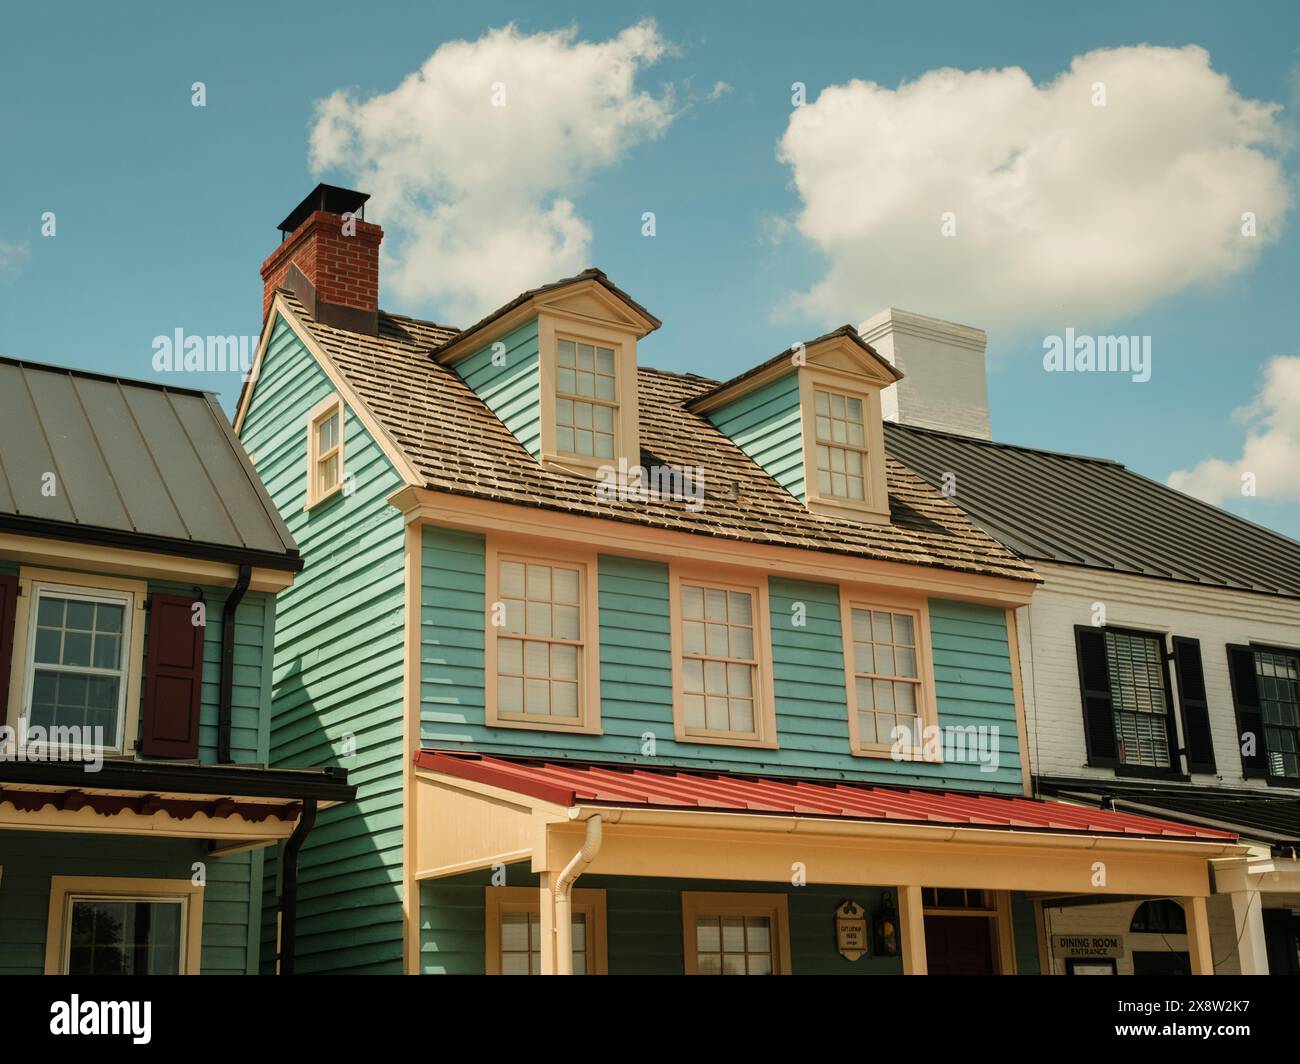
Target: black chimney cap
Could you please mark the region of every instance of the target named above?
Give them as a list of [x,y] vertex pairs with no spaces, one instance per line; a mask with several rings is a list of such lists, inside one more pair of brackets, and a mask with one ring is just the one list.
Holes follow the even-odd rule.
[[313,212],[320,211],[341,215],[347,212],[356,213],[370,197],[367,193],[321,183],[279,224],[278,229],[286,234],[292,234]]

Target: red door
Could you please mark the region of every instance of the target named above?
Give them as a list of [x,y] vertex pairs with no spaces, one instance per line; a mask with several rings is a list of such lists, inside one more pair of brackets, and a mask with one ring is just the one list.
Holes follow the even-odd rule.
[[925,928],[928,973],[936,975],[996,975],[994,959],[992,931],[992,919],[987,917],[926,915]]

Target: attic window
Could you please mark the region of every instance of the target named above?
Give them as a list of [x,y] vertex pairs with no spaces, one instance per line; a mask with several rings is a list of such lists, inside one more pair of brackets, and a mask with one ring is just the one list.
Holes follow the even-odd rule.
[[815,440],[816,468],[819,494],[861,503],[866,497],[866,454],[863,411],[864,406],[862,398],[817,388],[815,392]]
[[555,407],[556,445],[558,451],[586,458],[613,459],[616,453],[616,424],[618,412],[615,350],[611,347],[568,339],[556,339],[556,398]]
[[339,396],[333,394],[312,410],[308,417],[308,474],[307,509],[331,497],[341,489],[343,480],[343,406]]
[[852,378],[846,373],[810,364],[800,370],[805,501],[811,511],[854,521],[889,521],[879,389],[873,382]]

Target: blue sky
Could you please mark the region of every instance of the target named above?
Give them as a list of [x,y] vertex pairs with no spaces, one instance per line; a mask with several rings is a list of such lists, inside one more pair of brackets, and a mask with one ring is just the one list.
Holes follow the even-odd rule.
[[[549,5],[394,3],[46,5],[8,13],[0,51],[0,353],[133,376],[151,376],[152,338],[162,334],[254,334],[260,329],[260,263],[279,240],[274,226],[319,178],[350,184],[357,167],[309,167],[315,103],[343,89],[353,105],[391,91],[449,40],[475,41],[512,21],[522,36],[573,27],[575,42],[606,42],[648,17],[670,50],[638,68],[634,84],[670,117],[656,133],[631,137],[614,159],[544,193],[569,199],[588,234],[583,253],[666,322],[639,350],[644,364],[725,377],[763,360],[793,341],[866,316],[907,293],[906,308],[989,328],[991,419],[998,439],[1059,450],[1111,456],[1158,480],[1215,456],[1235,466],[1248,433],[1271,430],[1272,461],[1300,460],[1282,425],[1300,406],[1258,406],[1267,369],[1276,358],[1300,356],[1294,312],[1300,257],[1295,218],[1276,198],[1293,199],[1300,21],[1295,4],[1099,3],[1085,6],[985,3],[973,18],[968,4],[822,4],[812,19],[796,5],[598,4]],[[836,253],[800,227],[805,198],[778,146],[792,122],[791,85],[803,81],[809,102],[856,79],[882,87],[881,105],[913,120],[893,91],[945,66],[961,71],[1020,69],[1042,88],[1089,52],[1141,45],[1203,48],[1234,99],[1276,104],[1273,142],[1261,150],[1283,173],[1261,182],[1276,196],[1262,241],[1237,263],[1189,254],[1204,266],[1180,283],[1169,262],[1133,279],[1120,245],[1088,301],[1065,291],[1055,320],[1051,287],[993,295],[987,310],[960,295],[976,280],[889,225],[860,249],[867,269],[858,307],[846,307],[843,295],[798,302],[831,272]],[[1080,158],[1077,166],[1111,203],[1166,157],[1146,149],[1173,126],[1212,125],[1213,104],[1191,99],[1174,121],[1148,112],[1135,91],[1107,106],[1133,129],[1124,158]],[[1151,336],[1154,373],[1145,385],[1121,376],[1048,374],[1041,365],[1043,336],[1066,328]],[[1225,506],[1300,538],[1299,480],[1273,475],[1253,498],[1227,497]],[[859,159],[872,157],[874,135],[890,169],[909,173],[918,139],[908,129],[887,144],[875,128],[849,138]],[[383,277],[380,297],[386,308],[446,321],[456,300],[433,291],[396,299]],[[1218,194],[1235,212],[1234,183],[1250,168],[1206,165],[1206,202]],[[238,376],[213,374],[179,381],[219,391],[229,410],[238,391]],[[980,95],[960,90],[945,108],[916,111],[915,122],[953,118]],[[207,107],[190,106],[194,81],[207,85]],[[656,237],[641,236],[641,216],[655,211]],[[57,236],[40,235],[45,211],[57,215]],[[1062,143],[1049,113],[1041,143]],[[1162,210],[1137,199],[1137,222]],[[1064,239],[1060,263],[1084,254]],[[390,243],[401,236],[385,216]]]

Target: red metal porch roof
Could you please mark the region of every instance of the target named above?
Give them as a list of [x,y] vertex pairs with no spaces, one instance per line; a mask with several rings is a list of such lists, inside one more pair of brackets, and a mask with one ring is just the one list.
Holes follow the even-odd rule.
[[944,826],[1230,842],[1238,837],[1233,833],[1133,814],[1020,797],[780,778],[765,778],[713,772],[697,772],[527,758],[490,757],[467,752],[426,750],[415,753],[415,765],[430,771],[490,785],[563,806],[595,805],[832,818]]

